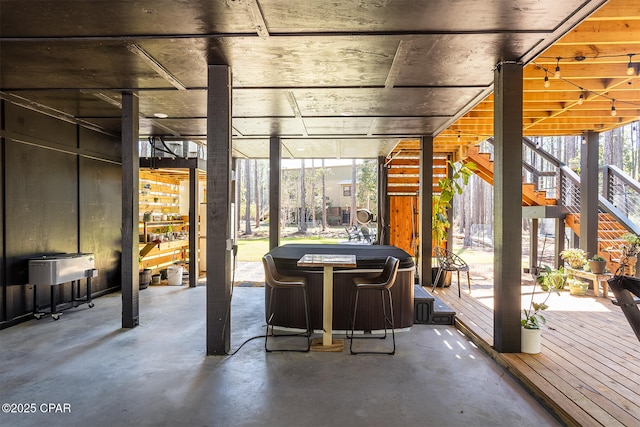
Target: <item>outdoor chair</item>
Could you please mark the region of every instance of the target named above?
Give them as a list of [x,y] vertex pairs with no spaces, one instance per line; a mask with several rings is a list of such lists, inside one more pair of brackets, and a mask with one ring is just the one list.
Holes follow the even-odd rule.
[[362,234],[362,236],[366,242],[367,241],[370,245],[372,242],[372,238],[371,233],[369,228],[364,226],[362,227],[361,227],[360,231]]
[[460,272],[462,271],[467,273],[467,277],[469,290],[469,294],[471,292],[469,267],[465,261],[456,254],[441,247],[436,247],[434,250],[438,265],[438,271],[434,281],[432,291],[434,291],[443,272],[457,272],[458,294],[459,298],[461,296],[460,283]]
[[[267,328],[265,338],[265,352],[278,351],[286,351],[309,352],[311,345],[311,337],[312,333],[310,325],[310,319],[309,298],[307,290],[307,283],[306,278],[294,276],[286,276],[279,273],[275,267],[275,263],[271,254],[267,254],[262,258],[265,272],[265,284],[270,287],[270,296],[266,316]],[[285,290],[301,290],[303,294],[305,311],[306,327],[306,333],[302,335],[307,336],[307,343],[306,348],[302,349],[293,348],[271,349],[268,348],[269,335],[269,328],[271,325],[271,335],[272,339],[279,337],[291,337],[295,334],[288,334],[276,335],[272,323],[275,311],[274,312],[275,305],[276,289],[280,291]]]
[[[350,336],[347,332],[347,338],[350,339],[350,354],[387,354],[391,355],[395,354],[395,338],[394,327],[395,329],[391,288],[395,282],[399,265],[399,259],[388,255],[383,270],[378,276],[372,277],[355,277],[353,280],[356,288],[355,299],[353,306],[353,314],[350,319],[351,325]],[[373,291],[380,292],[382,305],[382,313],[384,329],[384,335],[380,336],[369,336],[355,337],[354,332],[357,314],[358,302],[360,291]],[[365,351],[357,352],[353,350],[353,343],[354,339],[386,339],[387,335],[387,326],[390,326],[391,330],[393,347],[391,352],[371,351]],[[385,299],[385,293],[388,301],[389,313],[387,313]]]
[[345,229],[348,235],[348,237],[349,241],[354,240],[360,241],[362,236],[361,236],[360,232],[357,227],[357,226],[353,225],[352,227],[344,226]]

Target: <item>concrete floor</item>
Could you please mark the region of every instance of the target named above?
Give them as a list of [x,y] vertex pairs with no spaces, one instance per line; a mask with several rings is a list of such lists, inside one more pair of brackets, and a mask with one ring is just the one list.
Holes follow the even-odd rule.
[[[84,305],[68,311],[57,322],[50,319],[34,320],[0,331],[0,404],[35,404],[35,413],[8,413],[0,412],[0,426],[62,425],[85,426],[462,426],[547,426],[560,424],[543,408],[507,373],[451,326],[414,325],[410,331],[397,334],[398,351],[395,356],[350,355],[347,348],[343,353],[264,353],[262,339],[250,340],[233,356],[205,356],[205,288],[154,286],[140,292],[140,326],[130,330],[120,329],[121,295],[115,294],[96,299],[92,310]],[[258,287],[235,287],[233,296],[231,330],[233,352],[247,339],[264,333],[263,289]]]

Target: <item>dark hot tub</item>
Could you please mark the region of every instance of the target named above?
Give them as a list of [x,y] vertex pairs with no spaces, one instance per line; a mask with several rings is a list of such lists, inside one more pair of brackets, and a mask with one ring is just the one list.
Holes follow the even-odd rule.
[[[375,276],[381,271],[388,256],[393,256],[401,260],[396,281],[391,289],[396,329],[413,326],[414,314],[414,277],[415,265],[412,257],[403,250],[393,246],[370,245],[288,244],[275,248],[271,251],[276,267],[280,273],[287,275],[303,276],[307,278],[311,313],[311,327],[316,330],[322,330],[322,310],[323,268],[298,267],[296,262],[306,254],[343,254],[356,255],[357,268],[334,268],[333,330],[345,331],[349,324],[348,319],[352,297],[356,294],[352,279],[357,276]],[[282,292],[277,295],[277,301],[273,323],[278,326],[305,329],[305,324],[302,292]],[[357,321],[355,326],[356,330],[370,331],[383,328],[381,299],[378,293],[361,293]],[[265,309],[269,302],[269,286],[265,290]]]

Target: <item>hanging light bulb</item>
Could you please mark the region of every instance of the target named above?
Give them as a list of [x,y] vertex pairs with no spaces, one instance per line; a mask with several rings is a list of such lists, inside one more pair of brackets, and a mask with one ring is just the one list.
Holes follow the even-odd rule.
[[611,112],[611,116],[614,116],[614,118],[617,114],[617,112],[614,104],[615,100],[612,100]]
[[561,77],[560,71],[559,62],[561,58],[559,56],[557,59],[557,63],[556,65],[554,77],[557,79]]
[[632,56],[633,58],[634,54],[628,54],[629,58],[629,61],[627,69],[627,75],[632,76],[635,72],[634,66],[632,62]]
[[461,142],[461,136],[460,131],[458,131],[457,140],[458,143]]
[[579,96],[578,102],[577,100],[578,105],[582,105],[584,101],[584,92],[581,92]]
[[545,69],[544,86],[545,88],[549,88],[550,86],[550,84],[547,72]]

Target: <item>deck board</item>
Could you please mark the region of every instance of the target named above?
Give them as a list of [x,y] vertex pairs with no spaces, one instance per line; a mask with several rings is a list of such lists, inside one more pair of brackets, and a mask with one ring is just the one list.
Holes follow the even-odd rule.
[[[520,354],[500,354],[492,350],[493,338],[493,309],[492,286],[472,284],[471,294],[464,289],[460,299],[457,294],[456,280],[449,288],[437,288],[434,293],[456,312],[456,321],[483,341],[480,346],[486,349],[551,409],[568,425],[593,426],[640,426],[640,344],[619,307],[613,305],[608,298],[595,298],[590,290],[586,296],[574,297],[563,291],[560,296],[553,295],[548,304],[550,308],[544,313],[547,320],[547,327],[543,330],[542,352],[536,355]],[[529,304],[531,288],[524,286],[523,291],[523,305]]]

